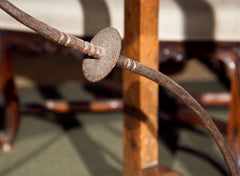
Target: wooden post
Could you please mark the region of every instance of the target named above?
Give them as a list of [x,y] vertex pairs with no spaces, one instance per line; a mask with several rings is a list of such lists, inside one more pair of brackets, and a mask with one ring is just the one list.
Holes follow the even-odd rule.
[[[158,85],[155,83],[142,77],[127,71],[123,71],[123,85],[124,107],[124,172],[123,170],[124,176],[138,176],[142,175],[142,169],[151,166],[158,164],[158,150],[157,135],[158,127],[157,123],[158,107]],[[159,0],[125,0],[125,28],[124,51],[124,55],[134,59],[153,68],[158,69],[158,51],[159,47],[158,34],[158,12]]]

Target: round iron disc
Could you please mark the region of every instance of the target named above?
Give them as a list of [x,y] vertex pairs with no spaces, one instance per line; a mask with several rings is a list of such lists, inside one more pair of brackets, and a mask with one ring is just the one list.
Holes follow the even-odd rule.
[[99,81],[106,77],[112,70],[115,66],[119,57],[121,48],[121,37],[119,33],[116,29],[112,27],[109,27],[102,30],[94,36],[94,37],[91,41],[91,43],[97,46],[99,46],[105,49],[105,52],[103,57],[99,59],[95,58],[91,58],[89,57],[84,59],[83,62],[82,69],[83,67],[83,73],[85,77],[88,81],[95,82]]

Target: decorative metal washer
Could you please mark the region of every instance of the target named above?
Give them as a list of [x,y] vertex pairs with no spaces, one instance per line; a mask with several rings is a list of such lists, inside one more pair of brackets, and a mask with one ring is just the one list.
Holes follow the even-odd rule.
[[213,137],[215,141],[216,141],[233,176],[238,176],[238,168],[224,139],[209,115],[193,97],[180,86],[172,80],[162,73],[147,66],[120,55],[121,43],[121,39],[119,34],[117,30],[113,28],[108,28],[101,31],[95,36],[91,42],[91,44],[83,40],[70,35],[64,33],[45,24],[22,11],[12,4],[7,0],[0,0],[0,8],[4,10],[17,20],[44,36],[51,40],[68,47],[97,58],[86,58],[83,63],[84,74],[89,81],[95,82],[100,80],[104,78],[113,68],[117,62],[117,66],[130,71],[137,74],[145,77],[155,82],[164,87],[181,99],[202,121]]
[[119,33],[116,29],[112,27],[109,27],[102,30],[98,33],[95,36],[91,41],[90,43],[103,48],[104,50],[104,54],[101,59],[91,58],[89,57],[84,59],[83,62],[82,69],[83,67],[83,73],[85,77],[88,81],[95,82],[99,81],[108,75],[112,70],[115,66],[119,57],[121,48],[121,37]]

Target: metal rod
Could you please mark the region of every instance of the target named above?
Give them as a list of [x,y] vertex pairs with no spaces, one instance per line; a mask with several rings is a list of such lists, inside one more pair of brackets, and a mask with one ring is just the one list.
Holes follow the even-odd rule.
[[[237,176],[238,174],[237,166],[236,165],[225,141],[218,129],[208,114],[194,98],[180,86],[172,80],[162,73],[147,66],[132,60],[123,56],[119,56],[119,58],[117,62],[117,66],[135,73],[145,77],[155,82],[164,87],[173,93],[185,103],[202,121],[213,137],[220,149],[229,168],[232,175]],[[104,54],[104,49],[94,45],[72,36],[63,33],[49,26],[34,18],[22,11],[6,0],[0,0],[0,8],[1,8],[14,18],[35,31],[49,39],[67,47],[71,48],[97,58],[101,58]]]
[[186,91],[180,86],[172,80],[162,73],[158,71],[131,59],[127,58],[123,56],[120,56],[117,63],[117,66],[137,74],[145,77],[157,83],[173,93],[187,105],[202,121],[205,126],[213,137],[220,149],[224,156],[224,158],[227,163],[232,175],[237,176],[238,174],[237,167],[234,161],[230,151],[223,137],[209,115],[195,99]]
[[57,43],[81,52],[90,56],[92,56],[96,58],[101,58],[104,54],[104,48],[93,45],[92,44],[81,39],[75,37],[71,35],[66,34],[38,20],[24,12],[6,0],[0,0],[0,8],[2,9],[11,16],[26,26],[45,37]]

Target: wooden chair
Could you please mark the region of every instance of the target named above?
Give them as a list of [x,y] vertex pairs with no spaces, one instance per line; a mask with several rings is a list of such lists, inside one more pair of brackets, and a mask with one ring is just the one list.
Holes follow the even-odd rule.
[[[16,2],[16,5],[35,17],[67,33],[73,34],[81,37],[86,36],[92,36],[101,29],[107,26],[113,26],[117,28],[125,40],[124,45],[125,47],[124,52],[128,57],[138,58],[142,62],[153,67],[157,68],[158,42],[160,39],[160,62],[164,62],[170,59],[180,62],[186,58],[203,56],[216,59],[226,64],[230,74],[231,88],[230,111],[228,126],[228,140],[233,153],[237,160],[239,155],[239,136],[238,132],[240,125],[238,121],[240,99],[239,94],[239,67],[238,50],[240,34],[237,30],[238,26],[237,20],[240,15],[239,9],[240,5],[239,1],[213,0],[202,0],[197,2],[189,0],[162,0],[160,3],[160,9],[159,28],[158,25],[158,0],[151,1],[125,0],[125,36],[123,30],[123,15],[124,11],[123,0],[115,1],[76,0],[64,1],[49,1],[29,2],[26,0]],[[144,168],[157,163],[157,106],[158,108],[157,86],[137,76],[133,76],[128,73],[124,72],[124,104],[135,108],[143,112],[148,120],[144,121],[132,117],[137,117],[134,113],[125,113],[124,122],[125,126],[124,131],[124,137],[125,157],[132,155],[133,160],[125,160],[124,169],[124,175],[141,175],[142,170],[148,174],[153,171],[144,170]],[[5,123],[4,130],[0,136],[0,140],[3,144],[3,150],[8,151],[11,147],[11,143],[17,131],[19,114],[19,106],[16,88],[13,81],[12,61],[12,55],[16,49],[16,46],[22,46],[27,47],[39,53],[44,52],[52,53],[61,52],[76,56],[76,53],[63,47],[56,48],[55,44],[45,40],[38,35],[33,33],[23,26],[17,23],[7,15],[3,11],[0,15],[1,41],[1,64],[0,81],[2,90],[5,100]],[[147,128],[150,122],[154,128],[154,132]],[[147,144],[140,138],[143,137],[148,140]],[[158,167],[158,169],[163,170],[162,167]],[[147,106],[151,103],[151,107]]]

